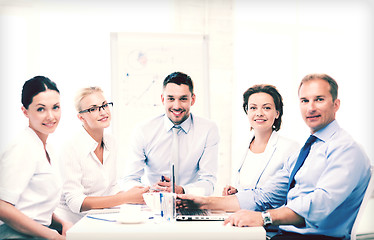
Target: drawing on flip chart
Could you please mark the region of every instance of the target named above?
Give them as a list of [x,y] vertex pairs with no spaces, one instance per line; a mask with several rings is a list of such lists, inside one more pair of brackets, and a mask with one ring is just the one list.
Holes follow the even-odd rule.
[[121,146],[128,146],[133,128],[140,122],[163,113],[164,109],[161,101],[162,85],[164,78],[171,73],[176,71],[180,71],[190,75],[194,82],[195,92],[199,100],[196,103],[193,108],[193,112],[202,116],[209,117],[209,91],[207,53],[207,38],[203,35],[190,34],[146,33],[111,33],[112,94],[113,101],[117,104],[113,109],[113,131],[117,137]]

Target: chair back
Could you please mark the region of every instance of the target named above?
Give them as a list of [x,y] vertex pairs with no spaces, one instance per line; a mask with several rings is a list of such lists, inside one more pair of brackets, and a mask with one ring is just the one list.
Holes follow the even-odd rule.
[[368,185],[363,199],[359,210],[352,228],[351,235],[351,240],[356,240],[358,227],[361,219],[364,213],[366,207],[372,195],[374,188],[374,178],[373,176],[374,166],[371,166],[371,177]]

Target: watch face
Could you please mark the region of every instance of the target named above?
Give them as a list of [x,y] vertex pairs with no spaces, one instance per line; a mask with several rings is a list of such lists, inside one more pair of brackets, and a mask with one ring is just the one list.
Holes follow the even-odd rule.
[[269,212],[262,212],[263,222],[264,222],[264,226],[267,226],[272,224],[272,220]]

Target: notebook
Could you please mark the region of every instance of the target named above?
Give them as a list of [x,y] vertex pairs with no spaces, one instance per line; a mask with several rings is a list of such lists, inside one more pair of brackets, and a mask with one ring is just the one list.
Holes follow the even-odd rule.
[[195,221],[193,220],[202,221],[223,221],[228,217],[227,213],[223,211],[202,209],[177,209],[177,213],[176,220],[179,221]]

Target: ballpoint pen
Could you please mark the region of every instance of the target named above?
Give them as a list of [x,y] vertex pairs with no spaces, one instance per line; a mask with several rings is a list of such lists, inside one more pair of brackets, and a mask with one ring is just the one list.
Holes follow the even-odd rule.
[[161,177],[161,182],[166,182],[166,180],[163,174]]

